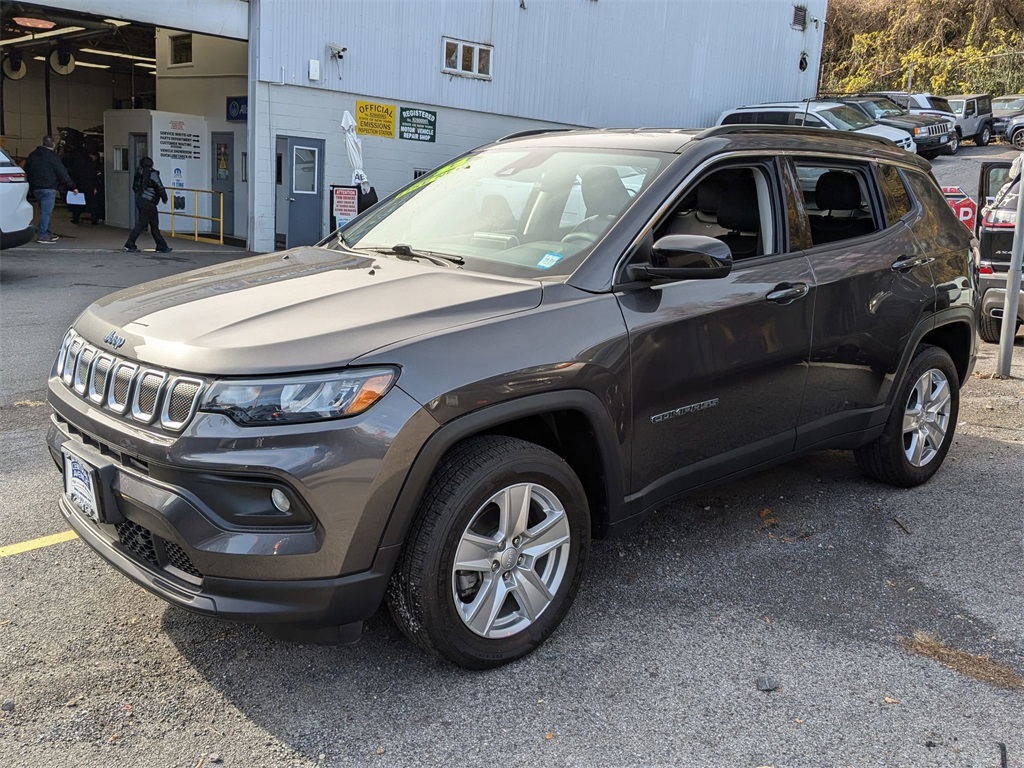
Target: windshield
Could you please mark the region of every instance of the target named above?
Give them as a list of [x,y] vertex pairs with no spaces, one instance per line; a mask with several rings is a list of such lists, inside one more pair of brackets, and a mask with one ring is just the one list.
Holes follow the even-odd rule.
[[845,105],[822,110],[816,113],[834,127],[841,130],[856,130],[874,125],[874,121],[853,108]]
[[963,99],[951,99],[947,101],[949,105],[952,112],[959,114],[962,110],[965,103]]
[[859,102],[875,120],[885,117],[890,117],[902,115],[905,111],[892,101],[886,98],[875,99],[875,100]]
[[993,110],[1002,110],[1009,111],[1024,110],[1024,96],[1018,96],[1016,97],[1004,97],[993,100],[992,104]]
[[576,269],[600,237],[617,221],[642,189],[649,185],[666,163],[665,156],[613,150],[579,150],[561,147],[498,146],[453,160],[421,178],[339,230],[344,242],[329,240],[328,247],[394,253],[401,258],[455,264],[468,269],[516,277],[567,275]]

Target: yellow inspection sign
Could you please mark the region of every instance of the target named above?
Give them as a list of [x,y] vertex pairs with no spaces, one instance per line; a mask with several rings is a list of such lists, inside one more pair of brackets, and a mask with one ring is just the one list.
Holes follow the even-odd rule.
[[394,105],[356,100],[356,131],[358,135],[391,138],[395,138],[396,120],[396,109]]

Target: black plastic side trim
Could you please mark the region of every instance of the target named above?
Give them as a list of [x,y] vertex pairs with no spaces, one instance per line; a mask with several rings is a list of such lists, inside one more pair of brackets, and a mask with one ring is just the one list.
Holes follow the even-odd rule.
[[413,462],[391,514],[382,539],[381,547],[401,545],[418,510],[418,505],[435,468],[446,451],[461,440],[510,421],[555,411],[581,411],[595,429],[608,498],[608,521],[611,525],[624,513],[623,506],[624,493],[618,443],[615,432],[599,399],[593,394],[584,390],[567,390],[539,394],[486,407],[448,423],[435,432],[422,448]]

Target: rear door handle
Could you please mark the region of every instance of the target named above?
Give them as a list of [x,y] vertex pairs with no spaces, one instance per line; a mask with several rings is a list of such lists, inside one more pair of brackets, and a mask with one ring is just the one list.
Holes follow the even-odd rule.
[[892,263],[891,268],[896,271],[903,272],[907,271],[916,267],[925,265],[931,263],[935,259],[930,257],[913,257],[904,255],[899,257],[896,261]]
[[781,283],[765,296],[766,300],[781,304],[788,304],[795,300],[804,297],[808,292],[808,286],[804,283]]

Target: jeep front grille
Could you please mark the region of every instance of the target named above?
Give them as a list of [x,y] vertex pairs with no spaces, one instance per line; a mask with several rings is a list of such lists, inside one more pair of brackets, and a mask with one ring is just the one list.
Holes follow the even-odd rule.
[[204,380],[149,367],[143,368],[138,365],[103,351],[88,343],[73,330],[65,336],[57,361],[57,374],[70,390],[106,411],[146,424],[158,424],[168,430],[181,431],[194,415],[205,386]]

